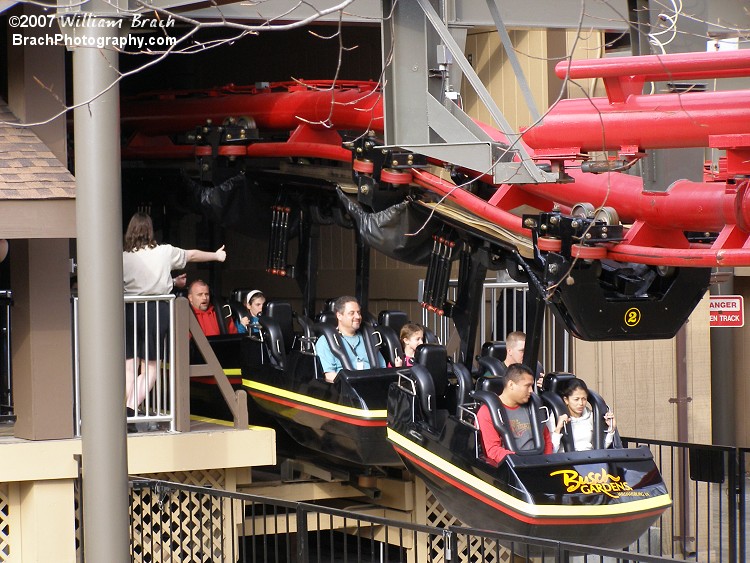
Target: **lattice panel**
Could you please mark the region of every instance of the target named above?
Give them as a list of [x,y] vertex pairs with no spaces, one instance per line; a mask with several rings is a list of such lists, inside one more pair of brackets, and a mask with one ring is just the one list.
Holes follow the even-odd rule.
[[212,469],[208,470],[198,470],[187,472],[171,472],[143,475],[140,477],[169,481],[188,485],[208,487],[224,490],[226,481],[226,474],[224,470],[220,469]]
[[10,561],[10,533],[9,492],[7,483],[0,483],[0,562]]
[[[458,549],[461,563],[504,563],[510,560],[510,551],[493,541],[484,541],[480,538],[460,535],[458,541]],[[444,528],[450,526],[461,526],[462,522],[447,511],[428,488],[426,494],[426,524],[437,527]],[[444,537],[433,537],[429,547],[430,551],[428,560],[434,563],[444,563]],[[467,538],[470,542],[467,547]]]
[[[234,539],[225,537],[223,517],[228,515],[226,501],[208,496],[184,492],[145,489],[133,491],[131,510],[131,556],[134,563],[179,562],[185,561],[210,563],[224,561],[224,552]],[[219,489],[224,489],[225,474],[221,469],[190,472],[180,472],[151,475],[152,478]]]
[[81,498],[81,480],[79,479],[74,482],[74,508],[75,514],[74,519],[75,531],[76,561],[80,562],[83,561],[82,538],[82,526],[83,518]]

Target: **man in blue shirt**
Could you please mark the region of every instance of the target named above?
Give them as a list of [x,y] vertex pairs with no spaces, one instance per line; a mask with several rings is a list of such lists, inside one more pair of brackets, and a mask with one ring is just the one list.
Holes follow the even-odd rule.
[[[377,354],[378,365],[371,366],[364,340],[367,336],[360,330],[362,319],[361,308],[356,298],[349,296],[341,296],[334,302],[334,309],[337,319],[337,330],[341,339],[343,348],[353,367],[358,370],[376,367],[385,367],[385,362],[381,354]],[[316,351],[325,375],[326,381],[333,382],[337,374],[343,367],[340,360],[333,353],[327,340],[321,337],[316,344]]]

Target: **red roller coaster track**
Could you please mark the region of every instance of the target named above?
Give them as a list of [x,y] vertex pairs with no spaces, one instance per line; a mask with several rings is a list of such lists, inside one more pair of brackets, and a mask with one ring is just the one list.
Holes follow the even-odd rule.
[[[602,77],[607,90],[607,98],[562,100],[546,113],[542,122],[523,132],[523,144],[537,163],[563,165],[572,182],[557,184],[500,185],[488,200],[421,169],[382,170],[388,182],[401,184],[410,182],[441,195],[475,215],[524,237],[532,236],[514,210],[525,204],[545,212],[558,205],[568,208],[580,203],[613,208],[626,228],[624,241],[599,244],[595,257],[654,265],[707,267],[750,265],[750,181],[744,177],[750,174],[750,90],[641,94],[645,82],[750,77],[750,52],[731,53],[680,54],[562,63],[556,68],[559,77],[580,78]],[[239,157],[311,157],[352,163],[352,151],[342,147],[341,131],[375,135],[383,129],[382,99],[377,84],[368,82],[319,82],[281,83],[249,88],[229,87],[208,91],[149,94],[128,100],[122,105],[123,131],[130,137],[122,153],[125,159],[161,158],[182,159],[211,154]],[[646,192],[639,177],[615,171],[598,174],[584,172],[581,165],[589,151],[618,152],[618,161],[626,165],[643,156],[645,150],[687,147],[725,149],[721,181],[695,182],[680,179],[662,192]],[[174,135],[193,131],[200,137],[201,127],[208,122],[221,123],[231,118],[263,131],[283,131],[292,133],[281,142],[259,141],[210,145],[175,143]],[[718,233],[710,244],[690,242],[684,232]],[[359,158],[355,150],[353,166],[362,175],[373,169],[371,163]],[[495,130],[492,137],[499,142],[508,141]],[[475,173],[474,177],[487,183],[487,178]]]

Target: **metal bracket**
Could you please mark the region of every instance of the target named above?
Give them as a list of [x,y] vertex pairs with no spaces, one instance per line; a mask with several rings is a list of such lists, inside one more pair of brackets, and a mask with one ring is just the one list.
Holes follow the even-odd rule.
[[[390,60],[387,80],[385,133],[386,145],[395,146],[492,176],[495,183],[530,184],[559,182],[558,175],[540,169],[519,142],[520,134],[513,130],[472,67],[441,17],[428,0],[417,0],[416,4],[394,6],[392,29],[384,28],[384,44],[393,38],[394,58]],[[435,77],[430,78],[429,68],[436,66],[429,58],[436,49],[431,49],[436,34],[452,56],[452,62],[458,66],[506,137],[510,146],[496,142],[474,124],[446,93],[434,84]],[[424,20],[419,23],[420,16],[424,16],[436,33],[427,29]],[[504,27],[499,15],[494,18],[499,30]],[[420,39],[424,45],[421,53],[415,53]],[[397,98],[409,97],[409,103],[396,102]],[[400,107],[409,107],[409,114],[404,114]],[[442,62],[448,61],[450,57],[444,56]]]

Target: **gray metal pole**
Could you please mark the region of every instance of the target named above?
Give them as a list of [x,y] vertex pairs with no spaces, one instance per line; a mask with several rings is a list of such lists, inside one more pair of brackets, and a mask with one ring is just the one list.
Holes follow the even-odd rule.
[[[117,85],[103,93],[117,78],[118,54],[109,48],[75,47],[73,59],[74,103],[89,102],[74,111],[78,275],[82,438],[83,521],[85,562],[125,563],[130,562],[125,407],[123,284],[122,263],[122,220],[119,121],[119,90]],[[92,26],[77,27],[78,34],[97,46],[118,34],[118,28]]]

